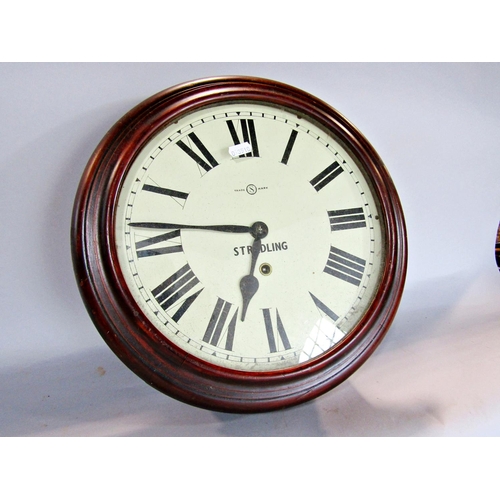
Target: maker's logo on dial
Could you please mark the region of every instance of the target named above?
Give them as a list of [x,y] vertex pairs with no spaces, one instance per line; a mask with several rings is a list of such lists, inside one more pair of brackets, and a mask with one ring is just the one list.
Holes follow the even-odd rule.
[[246,192],[251,195],[255,195],[257,192],[257,187],[253,184],[249,184],[246,188]]
[[255,195],[259,191],[267,190],[269,188],[266,186],[262,186],[258,187],[254,184],[248,184],[245,188],[235,189],[234,192],[239,192],[243,193],[245,192],[250,195]]

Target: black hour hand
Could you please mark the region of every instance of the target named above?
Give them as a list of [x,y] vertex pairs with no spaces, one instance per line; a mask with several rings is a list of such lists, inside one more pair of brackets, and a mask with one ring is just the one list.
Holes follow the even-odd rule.
[[255,237],[252,247],[252,258],[251,262],[250,273],[242,278],[240,281],[240,287],[243,303],[241,321],[244,321],[249,303],[258,290],[259,286],[258,280],[254,275],[257,259],[261,251],[261,239],[267,235],[268,231],[267,225],[261,222],[257,222],[252,226],[254,230],[252,233]]

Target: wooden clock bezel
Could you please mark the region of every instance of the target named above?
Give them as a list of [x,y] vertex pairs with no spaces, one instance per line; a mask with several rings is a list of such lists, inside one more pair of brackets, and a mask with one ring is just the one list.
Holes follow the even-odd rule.
[[[140,103],[114,125],[99,144],[86,167],[75,198],[71,238],[74,267],[81,294],[94,324],[108,345],[127,366],[146,382],[165,394],[192,405],[217,411],[246,413],[274,410],[308,401],[333,388],[350,376],[371,354],[387,332],[399,305],[405,280],[407,260],[407,242],[404,218],[398,195],[389,174],[377,153],[360,132],[336,110],[313,96],[286,84],[255,77],[228,76],[193,81],[167,89]],[[364,171],[379,201],[379,214],[385,234],[385,265],[374,300],[346,341],[306,363],[282,370],[267,372],[243,372],[212,365],[185,352],[157,331],[132,298],[119,267],[114,241],[114,209],[125,174],[141,149],[159,130],[188,112],[227,101],[260,101],[287,108],[307,116],[331,131],[349,151]]]

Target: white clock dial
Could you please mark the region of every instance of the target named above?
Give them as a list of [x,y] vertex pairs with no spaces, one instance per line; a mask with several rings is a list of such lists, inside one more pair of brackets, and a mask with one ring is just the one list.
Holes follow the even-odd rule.
[[[123,182],[115,215],[115,238],[121,271],[138,306],[156,328],[169,340],[191,355],[219,366],[244,371],[271,371],[308,362],[345,340],[372,302],[379,284],[382,266],[383,233],[371,187],[354,159],[338,141],[321,127],[289,110],[255,102],[235,102],[200,109],[167,126],[145,145],[129,169]],[[256,242],[261,246],[252,274],[251,267],[255,238],[250,232],[233,233],[226,230],[229,225],[250,227],[257,222],[265,223],[269,234]],[[243,318],[244,300],[240,284],[243,277],[250,274],[258,281],[258,288],[249,301]],[[217,231],[206,226],[224,226]]]

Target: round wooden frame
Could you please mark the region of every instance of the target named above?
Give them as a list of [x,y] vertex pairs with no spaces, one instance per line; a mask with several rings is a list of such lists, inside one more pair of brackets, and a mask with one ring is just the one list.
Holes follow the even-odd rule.
[[[378,155],[361,133],[346,119],[330,106],[301,90],[278,82],[250,77],[219,77],[185,83],[160,92],[136,106],[113,126],[98,146],[87,164],[76,196],[72,224],[72,249],[75,272],[86,307],[102,337],[119,358],[136,374],[159,391],[184,402],[207,409],[230,412],[254,412],[274,410],[301,403],[316,397],[344,381],[370,356],[389,328],[400,302],[406,274],[407,250],[406,230],[400,201],[390,176]],[[273,372],[241,372],[215,366],[189,355],[158,332],[138,307],[128,289],[118,264],[114,239],[114,209],[125,174],[141,149],[158,131],[181,116],[196,109],[228,101],[261,101],[291,109],[312,119],[332,132],[349,151],[365,173],[380,204],[380,216],[385,233],[385,265],[378,290],[370,307],[346,340],[320,356],[302,365]]]

